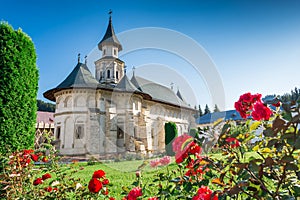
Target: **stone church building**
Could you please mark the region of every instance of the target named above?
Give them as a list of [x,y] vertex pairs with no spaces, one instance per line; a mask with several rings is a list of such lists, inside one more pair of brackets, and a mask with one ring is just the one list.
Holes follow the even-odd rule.
[[131,78],[127,77],[125,69],[125,63],[118,58],[118,53],[122,50],[122,46],[115,34],[110,15],[108,27],[103,38],[98,44],[99,51],[102,51],[102,55],[99,59],[95,61],[95,78],[91,73],[86,63],[81,63],[79,58],[77,64],[71,73],[56,87],[45,92],[44,97],[52,101],[56,102],[56,108],[54,116],[55,126],[54,134],[57,142],[57,147],[62,155],[104,156],[118,153],[135,152],[143,152],[160,153],[164,152],[165,148],[164,140],[165,136],[164,125],[167,122],[176,122],[179,135],[188,132],[195,124],[194,114],[195,110],[190,107],[184,100],[179,90],[175,93],[172,89],[145,79],[134,74]]

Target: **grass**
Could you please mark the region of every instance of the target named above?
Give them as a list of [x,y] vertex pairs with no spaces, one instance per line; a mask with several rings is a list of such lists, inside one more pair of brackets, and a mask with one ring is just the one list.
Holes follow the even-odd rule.
[[[156,175],[162,172],[167,173],[167,168],[165,167],[151,168],[149,164],[149,160],[131,160],[133,161],[110,162],[97,162],[93,165],[91,165],[87,162],[78,162],[70,164],[64,164],[60,167],[68,174],[71,173],[72,169],[76,169],[76,173],[70,175],[70,177],[79,178],[81,184],[86,188],[94,172],[95,171],[100,169],[106,171],[106,176],[110,181],[109,189],[110,191],[110,195],[117,199],[121,199],[126,195],[122,194],[123,192],[123,187],[127,187],[130,189],[136,186],[131,185],[136,181],[136,171],[140,166],[144,164],[145,166],[142,170],[143,184],[152,182]],[[255,152],[246,152],[243,161],[247,161],[251,157],[256,157],[259,155]],[[177,166],[173,157],[171,163],[168,167],[171,170],[177,169]],[[208,156],[218,159],[224,156],[220,153],[216,153],[212,154],[208,154]],[[151,191],[154,195],[157,191]],[[158,188],[153,188],[155,190]]]
[[[123,190],[122,187],[124,186],[130,189],[134,187],[132,184],[136,179],[136,171],[143,163],[147,165],[142,169],[143,182],[145,183],[149,181],[152,181],[155,175],[161,172],[165,172],[167,171],[166,167],[158,167],[157,169],[149,167],[148,161],[138,160],[131,161],[114,162],[106,163],[97,163],[89,166],[87,162],[79,162],[74,164],[70,164],[66,165],[66,169],[67,168],[71,167],[79,170],[72,176],[75,178],[80,178],[80,182],[83,186],[87,186],[94,172],[95,171],[100,169],[106,171],[106,176],[110,181],[109,190],[110,188],[110,195],[118,199],[120,199],[125,196],[122,194]],[[168,166],[169,168],[173,169],[177,168],[175,163]]]

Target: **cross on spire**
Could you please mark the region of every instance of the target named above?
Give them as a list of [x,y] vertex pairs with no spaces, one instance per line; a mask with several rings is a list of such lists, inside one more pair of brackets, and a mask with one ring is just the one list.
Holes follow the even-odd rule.
[[112,16],[112,10],[110,9],[108,13],[109,15],[109,20],[111,20]]
[[80,55],[82,54],[78,53],[78,63],[80,63]]

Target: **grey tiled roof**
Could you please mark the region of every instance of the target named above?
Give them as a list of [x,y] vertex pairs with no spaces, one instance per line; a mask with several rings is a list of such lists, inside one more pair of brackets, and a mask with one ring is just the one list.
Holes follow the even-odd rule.
[[124,75],[124,76],[116,86],[115,89],[122,91],[131,92],[136,92],[134,91],[142,92],[137,88],[136,87],[128,78],[127,75]]
[[94,77],[91,73],[86,65],[82,63],[78,63],[76,66],[66,79],[57,86],[56,88],[64,88],[83,87],[90,87],[95,88],[97,87],[99,83]]
[[196,119],[196,123],[199,124],[208,124],[212,123],[221,118],[226,121],[231,120],[243,120],[243,119],[240,115],[236,110],[227,110],[229,111],[225,111],[219,112],[209,113],[200,117]]
[[152,98],[154,100],[166,103],[190,108],[190,106],[185,102],[180,99],[174,92],[174,91],[169,88],[166,87],[148,80],[141,77],[135,76],[133,76],[131,80],[131,81],[135,86],[135,87],[139,89],[143,92],[149,94]]
[[78,63],[71,73],[68,76],[65,80],[60,83],[57,87],[47,91],[43,94],[45,98],[49,99],[50,100],[55,101],[54,93],[63,89],[78,88],[91,88],[96,89],[99,85],[99,83],[93,76],[86,65],[82,63]]
[[99,49],[102,49],[102,46],[105,44],[109,44],[109,43],[117,46],[119,51],[123,50],[122,49],[122,46],[118,39],[117,38],[115,34],[114,29],[112,23],[111,17],[110,17],[108,26],[106,32],[104,36],[100,42],[98,44]]

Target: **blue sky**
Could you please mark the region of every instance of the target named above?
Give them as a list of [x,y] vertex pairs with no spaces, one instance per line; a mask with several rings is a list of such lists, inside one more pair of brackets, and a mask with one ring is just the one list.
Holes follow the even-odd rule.
[[[42,93],[58,85],[71,71],[75,67],[77,60],[77,54],[88,55],[101,39],[106,29],[108,21],[108,10],[113,9],[113,25],[117,33],[144,27],[158,27],[172,30],[185,35],[202,46],[212,60],[221,78],[225,93],[225,109],[232,109],[235,100],[243,93],[248,92],[267,94],[281,94],[288,92],[296,86],[300,88],[300,1],[257,0],[223,1],[161,1],[157,0],[135,1],[67,0],[0,0],[0,19],[7,21],[16,29],[20,28],[30,36],[35,44],[38,57],[37,63],[40,71],[39,89],[38,98],[43,99]],[[201,74],[194,73],[191,66],[185,60],[168,52],[146,49],[142,51],[132,52],[122,57],[129,69],[133,66],[144,70],[151,77],[158,78],[157,81],[169,86],[171,81],[163,77],[164,69],[173,70],[182,77],[184,83],[175,77],[172,82],[185,93],[185,99],[193,105],[201,103],[202,109],[207,102],[212,109],[214,103],[207,85]],[[192,93],[186,93],[189,89]],[[184,84],[188,85],[188,90]],[[156,63],[154,67],[152,63]]]

